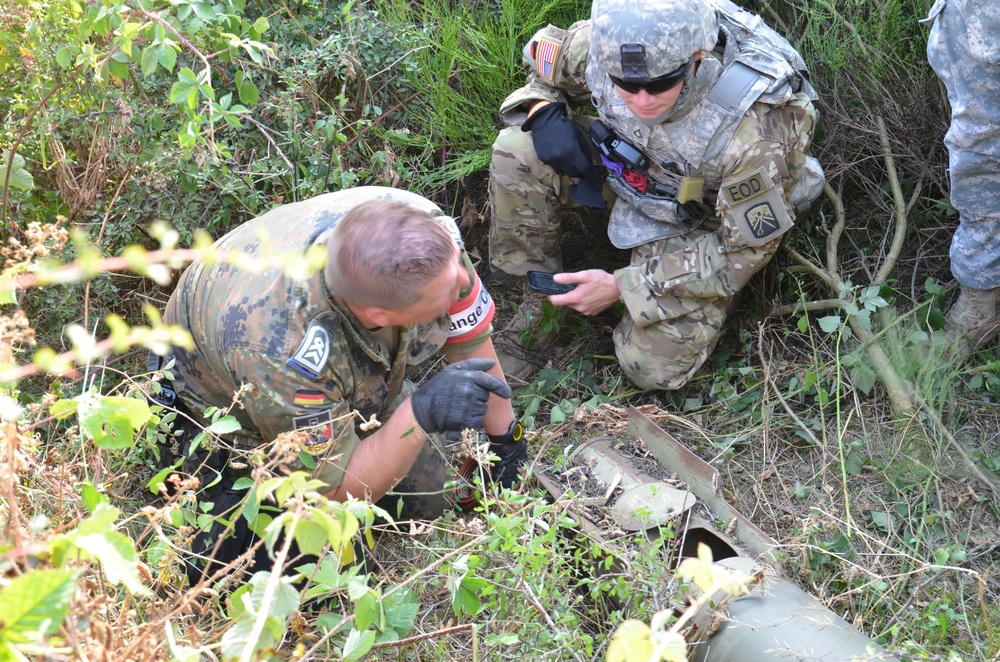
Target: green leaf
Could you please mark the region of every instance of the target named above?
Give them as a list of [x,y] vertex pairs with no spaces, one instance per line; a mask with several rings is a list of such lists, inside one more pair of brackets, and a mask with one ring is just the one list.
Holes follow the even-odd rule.
[[0,612],[3,622],[3,628],[0,632],[0,643],[29,642],[56,633],[66,616],[75,589],[78,571],[67,569],[35,570],[14,579],[0,591]]
[[947,548],[938,548],[933,552],[934,562],[935,565],[946,565],[950,558],[950,554]]
[[327,542],[327,533],[325,528],[320,524],[316,522],[308,520],[303,520],[297,524],[294,535],[296,542],[303,553],[310,555],[318,556],[325,546]]
[[419,605],[416,595],[408,589],[404,588],[389,596],[382,601],[386,619],[386,627],[394,630],[402,637],[406,636],[412,629],[419,611]]
[[[113,58],[108,61],[109,71],[118,78],[123,79],[128,78],[130,73],[128,65]],[[121,52],[119,50],[116,54]]]
[[270,27],[268,19],[262,16],[256,19],[249,31],[251,37],[256,40],[259,40]]
[[868,364],[860,362],[851,368],[850,374],[851,379],[855,386],[866,395],[870,395],[877,380],[877,375]]
[[[257,651],[271,647],[276,643],[277,639],[273,633],[276,626],[280,628],[284,624],[273,616],[268,617],[265,628],[261,631],[257,639],[251,642],[250,637],[253,632],[254,624],[254,618],[248,614],[235,622],[224,634],[221,641],[221,647],[222,657],[226,659],[240,659],[245,648]],[[257,655],[250,659],[258,659]]]
[[153,476],[147,483],[147,487],[152,494],[159,495],[160,493],[159,486],[164,483],[165,479],[169,476],[171,472],[175,470],[183,460],[179,458],[173,465],[163,469]]
[[238,90],[239,98],[242,103],[250,105],[256,104],[259,100],[259,91],[256,85],[251,80],[244,79],[240,84]]
[[142,428],[149,419],[151,414],[147,403],[134,398],[115,396],[104,396],[91,392],[79,397],[78,417],[81,429],[100,448],[110,449],[127,448],[134,446],[135,440],[134,432]]
[[343,662],[356,662],[369,652],[375,640],[375,632],[371,630],[367,630],[362,632],[356,629],[352,629],[345,641],[343,648]]
[[470,616],[474,616],[478,615],[482,607],[481,601],[477,591],[471,590],[468,577],[462,581],[462,585],[457,590],[453,604],[453,608],[457,616],[462,612]]
[[196,96],[192,100],[191,95],[194,86],[182,81],[178,81],[172,85],[169,97],[169,101],[174,104],[181,105],[187,103],[193,109],[196,102]]
[[81,522],[76,529],[77,534],[84,535],[99,533],[97,534],[113,531],[115,523],[120,515],[120,511],[116,508],[108,504],[104,503],[97,506],[91,516]]
[[87,511],[93,513],[98,506],[102,503],[108,503],[108,498],[97,490],[95,486],[88,482],[82,483],[81,493],[83,505]]
[[809,320],[808,316],[802,316],[797,323],[797,328],[800,333],[806,333],[809,325]]
[[214,434],[219,435],[230,433],[240,430],[241,426],[238,420],[233,416],[225,416],[211,423],[206,429],[208,431]]
[[567,417],[564,411],[560,407],[556,406],[551,409],[550,414],[550,422],[553,424],[557,424],[561,423],[565,421]]
[[[32,175],[25,168],[25,159],[19,154],[15,153],[12,162],[10,177],[10,186],[14,188],[26,191],[32,190],[34,186]],[[7,158],[9,155],[9,150],[4,149],[3,152],[3,160],[0,164],[0,182],[4,181],[7,176]]]
[[649,627],[644,623],[634,620],[630,620],[622,623],[614,632],[607,651],[607,662],[629,662],[633,660],[648,660],[653,659],[654,647]]
[[357,628],[363,630],[367,630],[375,621],[378,616],[378,599],[373,591],[367,590],[365,594],[357,601],[355,609],[355,623]]
[[149,77],[155,73],[159,65],[158,53],[157,51],[159,47],[151,46],[142,50],[140,62],[141,71],[144,77]]
[[63,419],[72,414],[76,414],[78,407],[78,402],[74,399],[62,399],[55,402],[50,406],[49,413],[57,419]]
[[163,45],[157,48],[158,62],[168,71],[173,71],[177,60],[177,51],[173,46],[167,45]]
[[864,458],[862,453],[858,447],[852,447],[845,459],[845,470],[849,476],[856,476],[860,474],[864,466]]
[[133,594],[144,595],[151,593],[143,584],[138,574],[137,565],[138,557],[130,539],[122,533],[112,532],[79,536],[76,541],[77,547],[87,552],[99,561],[109,581],[116,585],[122,582]]
[[207,22],[215,19],[217,15],[216,12],[211,3],[203,2],[196,2],[192,5],[198,17]]
[[254,574],[250,581],[251,591],[243,600],[249,600],[252,607],[251,612],[256,613],[264,609],[282,623],[293,613],[298,610],[300,603],[298,591],[291,585],[289,577],[281,577],[278,586],[269,603],[265,605],[264,598],[268,582],[272,576],[270,571],[262,571]]
[[870,516],[874,525],[884,531],[888,531],[890,527],[890,517],[888,513],[880,511],[871,511]]
[[841,318],[838,314],[834,316],[826,316],[818,319],[819,326],[824,332],[833,333],[837,331],[841,324]]
[[59,66],[63,68],[68,68],[72,65],[73,59],[73,53],[71,49],[67,47],[61,47],[56,54],[56,61]]
[[326,632],[348,626],[353,621],[350,619],[345,620],[344,615],[339,613],[323,613],[316,617],[316,625],[319,630]]

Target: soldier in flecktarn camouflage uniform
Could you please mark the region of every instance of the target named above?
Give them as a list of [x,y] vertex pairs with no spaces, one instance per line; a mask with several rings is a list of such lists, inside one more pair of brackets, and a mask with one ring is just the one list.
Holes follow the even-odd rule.
[[960,225],[953,238],[950,252],[952,273],[960,284],[959,297],[948,313],[946,329],[960,354],[965,355],[972,348],[979,348],[994,338],[1000,328],[1000,3],[995,0],[936,0],[926,21],[932,22],[927,51],[930,64],[946,87],[952,113],[951,125],[944,139],[950,156],[951,203],[959,211]]
[[[194,349],[173,348],[172,388],[189,414],[197,417],[209,407],[231,408],[243,429],[225,439],[236,450],[265,449],[281,434],[299,444],[300,463],[290,468],[312,467],[313,476],[326,484],[328,499],[365,498],[380,502],[394,517],[435,518],[451,505],[452,496],[444,491],[447,473],[444,432],[484,427],[501,462],[491,471],[502,484],[510,487],[527,452],[491,339],[494,305],[465,252],[456,224],[428,200],[402,190],[365,186],[279,207],[237,228],[215,243],[216,257],[195,262],[187,269],[167,304],[164,320],[190,330]],[[215,503],[214,515],[226,515],[246,493],[231,489],[238,473],[216,465],[224,478],[205,499]],[[215,556],[218,562],[234,559],[254,542],[241,516]],[[407,379],[411,370],[438,355],[441,350],[451,363],[416,389]],[[208,553],[225,527],[223,522],[195,540],[195,553]],[[305,277],[302,267],[310,250],[323,254],[326,266]],[[360,425],[375,418],[382,426],[365,432]],[[200,564],[192,564],[188,574],[195,580],[203,573]]]
[[[608,236],[616,247],[632,250],[631,265],[612,274],[598,269],[556,274],[556,282],[577,284],[573,292],[548,297],[551,302],[592,316],[622,300],[628,310],[613,336],[621,367],[638,386],[651,389],[678,389],[690,379],[714,349],[733,296],[774,256],[783,236],[820,193],[825,180],[819,164],[808,153],[816,119],[815,92],[807,80],[804,62],[787,41],[754,16],[725,0],[595,0],[590,20],[577,22],[565,30],[550,25],[536,33],[523,52],[528,83],[505,100],[500,112],[507,126],[495,141],[491,172],[491,265],[515,276],[530,270],[561,271],[559,206],[569,204],[611,208]],[[577,111],[588,102],[597,108],[597,122]]]

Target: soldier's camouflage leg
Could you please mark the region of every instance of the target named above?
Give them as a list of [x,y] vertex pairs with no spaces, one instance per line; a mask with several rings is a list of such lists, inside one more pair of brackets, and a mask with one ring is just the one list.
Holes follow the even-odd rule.
[[627,313],[614,331],[614,342],[617,355],[623,370],[634,383],[641,388],[655,390],[676,390],[686,384],[712,353],[718,341],[729,299],[707,303],[698,310],[657,324],[638,328]]
[[490,260],[493,267],[514,275],[524,275],[527,270],[561,271],[559,207],[568,186],[568,180],[537,159],[532,142],[530,133],[522,132],[520,125],[503,129],[494,143],[490,176],[490,201],[492,216],[490,231]]

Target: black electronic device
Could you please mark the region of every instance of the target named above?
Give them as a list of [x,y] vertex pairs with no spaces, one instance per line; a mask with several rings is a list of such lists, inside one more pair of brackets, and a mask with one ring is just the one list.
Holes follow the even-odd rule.
[[528,289],[534,292],[546,294],[563,294],[572,290],[577,286],[574,284],[566,284],[556,283],[553,279],[553,273],[537,271],[529,271],[526,273]]

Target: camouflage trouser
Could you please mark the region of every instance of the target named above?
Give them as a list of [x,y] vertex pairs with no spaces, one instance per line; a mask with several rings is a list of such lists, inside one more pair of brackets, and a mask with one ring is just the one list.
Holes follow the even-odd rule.
[[[388,493],[378,501],[378,505],[391,514],[394,518],[403,520],[414,519],[433,520],[454,507],[454,490],[443,488],[449,477],[450,458],[458,443],[449,441],[443,434],[432,433],[418,455],[407,475]],[[404,391],[384,416],[389,417],[397,406],[416,389],[412,382],[406,381]]]
[[[970,42],[970,13],[977,10],[984,13],[980,20],[987,21],[987,10],[994,22],[1000,21],[1000,10],[990,2],[971,3],[966,0],[939,0],[930,11],[934,21],[927,47],[929,62],[946,87],[952,111],[951,124],[944,140],[949,152],[949,170],[951,182],[951,203],[959,211],[960,225],[953,238],[950,253],[953,274],[961,284],[981,290],[1000,287],[1000,62],[988,63],[985,58],[994,55],[986,41]],[[987,35],[994,45],[1000,42],[1000,37],[994,33]]]
[[[490,183],[492,222],[490,234],[490,258],[493,266],[513,275],[522,275],[529,269],[561,271],[559,208],[572,203],[568,197],[568,188],[572,181],[538,160],[529,133],[522,132],[519,125],[503,129],[494,144]],[[613,333],[616,353],[624,371],[635,384],[643,388],[673,390],[684,385],[705,361],[716,346],[731,298],[687,298],[677,301],[667,320],[639,328],[627,314]],[[678,255],[691,239],[689,235],[641,246],[633,250],[633,263],[647,259],[650,249],[667,255],[675,249]]]
[[490,176],[490,200],[492,216],[489,251],[492,266],[513,275],[523,275],[529,270],[557,272],[562,270],[559,207],[569,203],[568,190],[571,180],[537,159],[530,134],[522,131],[519,125],[503,129],[494,144]]
[[[490,175],[491,224],[489,249],[491,266],[512,275],[524,275],[527,270],[558,272],[562,270],[560,239],[561,235],[560,208],[581,206],[569,199],[569,187],[575,180],[560,174],[537,158],[530,133],[522,132],[521,125],[504,128],[494,142]],[[587,136],[592,117],[580,116],[574,119]],[[609,210],[616,197],[609,187],[605,186],[604,193]],[[595,147],[591,147],[594,163],[600,163]]]
[[[712,353],[717,343],[733,299],[729,297],[710,296],[700,297],[690,290],[697,288],[690,282],[681,297],[673,297],[670,308],[660,308],[664,319],[649,325],[637,326],[630,314],[626,313],[614,332],[614,342],[617,356],[624,371],[636,385],[646,389],[675,390],[686,384]],[[632,253],[632,264],[645,262],[657,255],[683,255],[702,230],[697,230],[687,235],[663,239],[636,247]],[[672,274],[671,283],[680,284],[697,276],[680,267],[677,274]]]

